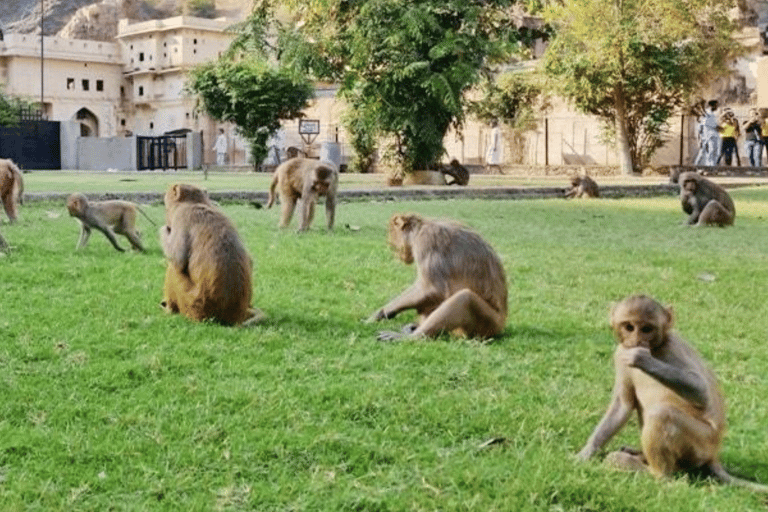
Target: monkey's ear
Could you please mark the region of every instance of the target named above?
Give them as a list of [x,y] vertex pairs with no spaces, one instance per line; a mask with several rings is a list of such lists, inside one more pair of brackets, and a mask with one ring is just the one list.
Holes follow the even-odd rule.
[[663,309],[666,317],[666,326],[668,330],[674,326],[674,316],[675,318],[674,311],[672,305],[670,305]]
[[182,192],[181,185],[179,184],[174,184],[172,187],[172,196],[173,200],[178,202],[181,198]]
[[397,229],[402,231],[408,225],[408,221],[406,216],[401,214],[395,214],[392,218],[392,223]]

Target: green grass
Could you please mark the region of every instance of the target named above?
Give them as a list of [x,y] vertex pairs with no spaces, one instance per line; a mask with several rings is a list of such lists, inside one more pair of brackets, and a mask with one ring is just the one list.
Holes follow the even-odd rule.
[[[106,192],[143,192],[164,191],[169,184],[179,182],[191,183],[211,191],[267,191],[272,179],[272,173],[236,172],[209,172],[207,179],[202,171],[132,171],[113,172],[91,171],[36,171],[24,175],[25,193],[64,193],[81,192],[85,193]],[[545,176],[473,175],[471,179],[471,186],[556,186],[563,187],[569,184],[569,176]],[[341,173],[339,185],[341,189],[375,188],[385,186],[386,174],[371,174]],[[655,177],[644,181],[659,182],[665,182],[665,177]],[[617,177],[604,177],[604,181],[609,182],[616,181]],[[643,181],[643,179],[636,178],[632,181]]]
[[[225,205],[255,260],[254,303],[270,316],[266,323],[248,330],[193,323],[159,310],[165,265],[154,228],[140,217],[148,254],[119,254],[96,232],[85,250],[74,253],[79,228],[60,202],[28,202],[18,224],[0,229],[15,251],[0,260],[0,510],[66,511],[225,510],[292,511],[637,511],[766,510],[765,500],[748,492],[682,477],[667,482],[613,471],[596,462],[580,464],[573,459],[604,411],[612,385],[611,355],[614,343],[606,323],[611,302],[640,291],[674,305],[679,330],[713,364],[728,400],[729,429],[722,455],[725,465],[740,476],[768,483],[768,371],[766,280],[768,276],[768,189],[733,190],[739,214],[734,228],[694,229],[681,226],[684,217],[675,198],[580,201],[479,201],[379,202],[340,204],[335,233],[322,231],[322,209],[311,232],[304,235],[276,230],[277,210],[258,210],[246,205]],[[397,210],[459,219],[481,232],[501,254],[509,280],[510,314],[505,334],[492,344],[460,339],[379,344],[375,332],[408,322],[410,314],[373,326],[360,321],[411,282],[415,271],[395,261],[385,245],[385,222]],[[638,443],[634,419],[609,446]],[[479,445],[491,437],[504,437],[507,442],[479,450]],[[164,216],[159,206],[148,206],[148,213],[159,222]]]

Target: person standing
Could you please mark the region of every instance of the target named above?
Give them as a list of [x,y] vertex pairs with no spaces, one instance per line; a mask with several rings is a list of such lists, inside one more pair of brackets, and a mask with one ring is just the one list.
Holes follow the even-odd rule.
[[226,164],[226,159],[228,147],[228,141],[223,129],[219,128],[219,134],[214,145],[214,149],[216,153],[216,165],[222,166]]
[[701,119],[699,124],[698,131],[700,146],[694,165],[698,165],[713,166],[717,163],[720,151],[720,137],[718,131],[718,122],[715,113],[718,107],[718,100],[710,100],[707,105],[707,111]]
[[740,161],[736,142],[740,134],[738,121],[735,116],[732,110],[726,110],[721,119],[719,132],[721,137],[722,145],[722,150],[717,163],[719,164],[721,158],[724,158],[726,165],[730,166],[732,163],[732,159],[734,152],[739,166]]
[[501,174],[502,148],[502,141],[501,130],[498,125],[498,121],[494,119],[490,122],[491,130],[488,139],[488,144],[486,150],[486,172],[496,172]]
[[[766,160],[768,163],[768,116],[767,114],[763,121],[761,127],[762,143],[762,147],[765,148],[766,156]],[[768,36],[768,28],[766,28],[766,33]]]
[[750,109],[750,118],[746,121],[745,132],[745,151],[749,159],[750,167],[761,167],[762,139],[762,132],[759,112],[755,109]]

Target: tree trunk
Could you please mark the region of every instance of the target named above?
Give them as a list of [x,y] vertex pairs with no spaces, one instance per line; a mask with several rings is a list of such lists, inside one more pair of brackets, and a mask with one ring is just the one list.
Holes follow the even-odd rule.
[[634,173],[634,169],[629,141],[628,135],[625,97],[622,84],[618,83],[614,90],[616,114],[616,126],[617,142],[621,169],[621,173],[625,175],[630,175]]

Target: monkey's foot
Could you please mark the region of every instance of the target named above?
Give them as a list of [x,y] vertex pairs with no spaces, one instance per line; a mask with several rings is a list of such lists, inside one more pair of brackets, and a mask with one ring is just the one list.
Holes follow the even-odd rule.
[[404,336],[402,333],[393,331],[380,331],[377,336],[377,340],[383,342],[390,342],[397,341],[403,338]]
[[642,459],[642,455],[636,455],[623,451],[616,451],[608,454],[605,459],[605,462],[608,466],[618,470],[643,472],[648,470]]
[[264,321],[267,319],[267,315],[257,308],[253,308],[249,311],[252,313],[252,316],[245,320],[241,325],[243,327],[249,327],[255,325]]

